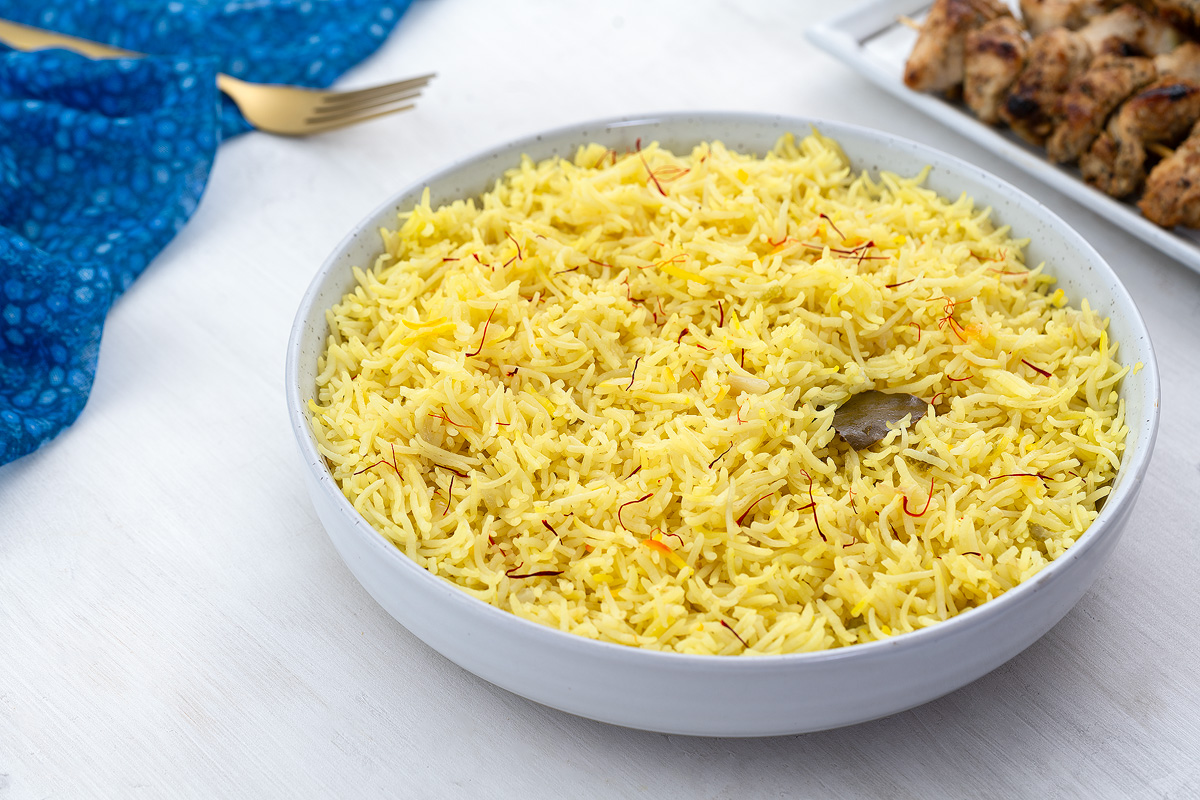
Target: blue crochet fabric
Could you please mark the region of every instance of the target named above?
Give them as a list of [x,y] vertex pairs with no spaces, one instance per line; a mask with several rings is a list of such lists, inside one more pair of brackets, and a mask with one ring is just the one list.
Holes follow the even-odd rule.
[[137,50],[172,55],[138,60],[93,61],[62,51],[15,53],[0,45],[0,465],[31,452],[76,420],[85,403],[95,374],[104,318],[113,303],[190,218],[201,198],[219,141],[248,127],[215,87],[215,72],[222,71],[256,81],[325,85],[377,48],[409,3],[359,0],[267,0],[215,3],[204,0],[49,0],[0,0],[0,16]]

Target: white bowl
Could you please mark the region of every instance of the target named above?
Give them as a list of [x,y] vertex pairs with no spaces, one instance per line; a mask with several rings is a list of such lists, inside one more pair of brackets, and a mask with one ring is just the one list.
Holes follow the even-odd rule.
[[[325,261],[301,303],[288,343],[286,386],[290,417],[305,462],[313,503],[337,550],[360,583],[398,622],[455,663],[496,685],[546,705],[597,720],[658,732],[722,736],[761,736],[822,730],[877,718],[930,701],[981,677],[1035,642],[1070,610],[1096,578],[1127,522],[1150,458],[1158,424],[1159,378],[1149,335],[1134,303],[1112,270],[1086,241],[1038,201],[966,162],[889,134],[830,121],[753,114],[683,113],[593,122],[543,133],[461,161],[396,194],[359,224]],[[395,227],[397,211],[413,207],[427,185],[434,205],[483,193],[525,154],[535,159],[573,155],[578,144],[594,141],[620,151],[652,140],[678,152],[705,140],[720,139],[734,150],[765,153],[783,133],[806,134],[812,126],[839,141],[855,168],[912,175],[931,165],[927,185],[950,198],[965,192],[1030,241],[1029,263],[1043,261],[1075,303],[1084,296],[1110,323],[1123,363],[1141,362],[1144,367],[1121,382],[1130,432],[1113,490],[1097,520],[1072,548],[1027,582],[993,600],[942,623],[886,640],[815,653],[754,657],[697,656],[651,651],[594,641],[529,622],[478,600],[412,562],[377,532],[346,501],[316,447],[309,426],[308,400],[314,396],[317,361],[327,337],[326,310],[354,286],[351,266],[370,267],[382,249],[379,227]]]

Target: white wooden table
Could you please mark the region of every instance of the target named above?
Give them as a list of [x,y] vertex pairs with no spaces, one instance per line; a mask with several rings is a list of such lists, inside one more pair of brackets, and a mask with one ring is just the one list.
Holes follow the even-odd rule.
[[[251,134],[223,146],[198,215],[114,309],[107,325],[94,395],[78,424],[38,453],[0,469],[0,798],[87,797],[890,797],[1110,797],[1191,798],[1200,796],[1200,710],[1196,674],[1200,537],[1200,277],[889,97],[804,42],[804,28],[837,8],[829,2],[489,2],[485,0],[418,0],[380,53],[344,81],[349,87],[435,70],[440,74],[413,113],[301,142]],[[285,341],[299,298],[324,256],[351,226],[395,190],[462,156],[540,129],[598,117],[679,109],[749,110],[821,116],[883,128],[961,155],[1037,195],[1088,236],[1119,272],[1149,322],[1164,378],[1160,442],[1134,520],[1102,577],[1068,618],[1029,650],[978,682],[922,708],[844,730],[764,740],[694,740],[621,729],[548,710],[480,681],[428,649],[378,608],[337,559],[304,493],[299,457],[286,420],[282,383]]]

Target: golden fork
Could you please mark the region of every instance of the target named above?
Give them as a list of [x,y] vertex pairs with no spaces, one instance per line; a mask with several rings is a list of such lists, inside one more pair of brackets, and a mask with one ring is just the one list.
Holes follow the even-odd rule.
[[[257,129],[274,134],[300,136],[320,133],[413,108],[412,102],[433,77],[433,73],[398,82],[354,91],[330,91],[291,86],[251,83],[223,74],[217,76],[217,87],[233,100],[247,120]],[[120,49],[88,40],[6,21],[0,19],[0,41],[22,51],[56,48],[67,49],[94,58],[141,58],[144,54]]]

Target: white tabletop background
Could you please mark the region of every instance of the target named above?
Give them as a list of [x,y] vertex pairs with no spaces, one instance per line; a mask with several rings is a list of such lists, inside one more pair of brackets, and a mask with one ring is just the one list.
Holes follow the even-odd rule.
[[[342,81],[349,88],[434,70],[440,74],[413,112],[319,138],[294,141],[253,133],[223,145],[197,216],[111,311],[94,391],[79,422],[43,449],[0,470],[0,798],[91,797],[628,797],[665,798],[1200,797],[1200,708],[1196,676],[1200,529],[1200,277],[879,90],[805,42],[804,30],[839,6],[815,1],[602,2],[418,0],[379,53]],[[687,109],[742,110],[817,116],[886,129],[963,157],[1033,193],[1085,234],[1117,270],[1148,321],[1163,373],[1162,423],[1157,449],[1132,522],[1100,579],[1066,619],[1021,655],[974,684],[912,711],[842,730],[759,740],[697,739],[621,729],[547,709],[487,684],[433,652],[383,612],[344,568],[313,513],[284,407],[284,346],[300,297],[324,257],[356,222],[398,189],[463,156],[545,128],[608,116]]]

